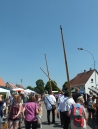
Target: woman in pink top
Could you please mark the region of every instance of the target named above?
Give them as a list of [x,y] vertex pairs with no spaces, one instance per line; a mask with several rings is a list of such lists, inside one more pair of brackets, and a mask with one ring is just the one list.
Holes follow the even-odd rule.
[[36,100],[34,96],[30,96],[29,101],[28,99],[28,103],[26,103],[24,108],[23,111],[23,116],[25,120],[26,128],[26,129],[30,129],[30,128],[32,124],[32,129],[37,129],[37,119],[36,114],[38,114],[38,108],[36,102],[35,104],[35,100]]

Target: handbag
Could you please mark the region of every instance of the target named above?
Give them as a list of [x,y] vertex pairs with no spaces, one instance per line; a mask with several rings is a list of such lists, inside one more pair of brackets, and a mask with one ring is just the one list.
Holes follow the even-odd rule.
[[51,104],[48,98],[46,97],[48,101],[51,105],[53,110],[57,109],[56,108],[56,105]]
[[36,114],[36,103],[35,105],[35,114],[37,118],[37,128],[42,128],[42,123],[41,118],[37,115]]

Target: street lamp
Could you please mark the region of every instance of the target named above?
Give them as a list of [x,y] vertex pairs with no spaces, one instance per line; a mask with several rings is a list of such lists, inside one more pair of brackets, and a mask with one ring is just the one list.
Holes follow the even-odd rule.
[[95,69],[95,60],[93,54],[87,50],[86,50],[82,48],[78,48],[78,50],[82,50],[86,51],[91,54],[92,58],[93,56],[94,66],[94,71]]
[[[92,56],[94,63],[94,71],[95,69],[95,60],[93,54],[89,51],[82,48],[78,48],[78,50],[83,50],[87,52]],[[96,85],[96,70],[95,72],[95,87]]]

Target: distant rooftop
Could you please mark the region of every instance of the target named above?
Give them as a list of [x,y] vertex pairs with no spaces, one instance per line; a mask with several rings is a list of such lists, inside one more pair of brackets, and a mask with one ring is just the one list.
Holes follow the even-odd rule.
[[4,86],[5,88],[6,84],[2,79],[1,77],[0,79],[0,86]]
[[95,70],[90,69],[89,71],[84,70],[84,72],[80,73],[74,78],[70,81],[71,87],[78,86],[85,85],[88,80],[94,71]]

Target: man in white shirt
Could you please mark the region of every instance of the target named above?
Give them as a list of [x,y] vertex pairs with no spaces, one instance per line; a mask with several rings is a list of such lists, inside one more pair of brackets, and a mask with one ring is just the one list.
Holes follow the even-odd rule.
[[48,95],[49,96],[45,96],[45,101],[44,101],[46,106],[47,112],[47,118],[49,126],[50,124],[50,111],[52,111],[52,123],[55,123],[55,114],[54,113],[55,109],[52,109],[52,105],[55,105],[56,103],[56,99],[49,90]]
[[67,91],[62,98],[59,100],[61,100],[58,107],[57,114],[57,118],[59,118],[59,115],[60,111],[61,111],[63,123],[64,124],[64,128],[62,129],[68,129],[70,122],[70,118],[67,114],[70,109],[70,106],[73,104],[75,104],[74,100],[71,98],[69,98],[69,95]]

